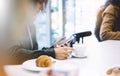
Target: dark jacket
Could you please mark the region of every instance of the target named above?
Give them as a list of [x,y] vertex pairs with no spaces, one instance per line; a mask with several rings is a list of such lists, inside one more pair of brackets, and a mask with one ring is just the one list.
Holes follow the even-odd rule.
[[[24,28],[26,30],[23,32],[23,30],[21,30],[21,32],[20,31],[19,32],[17,32],[18,30],[17,31],[13,31],[14,30],[19,27],[17,27],[14,29],[12,28],[12,31],[17,33],[14,33],[14,35],[16,35],[16,37],[11,36],[11,35],[13,35],[13,33],[10,35],[11,36],[11,39],[10,42],[8,44],[9,45],[8,50],[10,50],[8,51],[9,56],[7,57],[11,59],[11,62],[9,63],[16,64],[17,63],[18,64],[18,63],[23,63],[25,61],[31,59],[39,57],[40,55],[48,55],[48,56],[51,56],[55,58],[55,52],[54,52],[54,48],[53,47],[50,47],[50,48],[45,48],[45,47],[40,50],[38,50],[38,45],[36,41],[36,31],[35,31],[35,26],[28,26],[26,28]],[[21,32],[23,32],[22,34]],[[19,33],[20,32],[20,33]]]

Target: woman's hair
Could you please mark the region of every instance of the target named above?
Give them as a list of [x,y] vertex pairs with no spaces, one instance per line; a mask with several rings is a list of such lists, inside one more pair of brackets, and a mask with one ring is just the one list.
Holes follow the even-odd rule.
[[120,0],[110,0],[110,3],[116,6],[120,7]]

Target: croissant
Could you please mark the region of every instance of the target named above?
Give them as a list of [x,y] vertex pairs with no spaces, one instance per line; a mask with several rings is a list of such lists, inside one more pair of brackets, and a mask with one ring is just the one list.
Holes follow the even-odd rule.
[[42,55],[36,59],[36,66],[41,67],[48,67],[52,65],[53,63],[52,59],[48,56],[46,55]]

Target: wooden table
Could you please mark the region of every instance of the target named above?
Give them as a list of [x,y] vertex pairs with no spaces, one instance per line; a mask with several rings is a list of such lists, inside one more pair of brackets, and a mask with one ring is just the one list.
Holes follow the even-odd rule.
[[[106,70],[112,67],[120,66],[120,41],[108,40],[110,41],[99,42],[101,43],[87,45],[87,58],[72,58],[65,60],[62,61],[70,64],[72,64],[77,65],[79,68],[79,76],[106,76]],[[39,76],[39,73],[38,72],[34,72],[26,70],[22,68],[22,65],[7,65],[6,67],[5,65],[5,70],[8,75],[11,76]]]

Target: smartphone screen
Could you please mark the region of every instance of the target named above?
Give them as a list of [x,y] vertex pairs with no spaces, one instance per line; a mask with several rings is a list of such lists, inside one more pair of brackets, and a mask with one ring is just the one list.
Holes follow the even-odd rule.
[[59,45],[60,46],[63,44],[68,43],[74,39],[73,35],[69,37],[62,41]]

